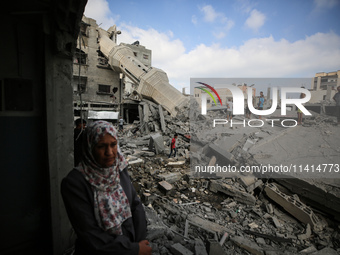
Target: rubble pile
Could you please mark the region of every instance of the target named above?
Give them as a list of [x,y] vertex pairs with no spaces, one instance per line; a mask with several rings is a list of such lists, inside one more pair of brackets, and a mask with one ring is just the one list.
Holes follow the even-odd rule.
[[[265,151],[266,144],[292,133],[291,129],[279,127],[270,128],[266,126],[253,129],[242,127],[223,125],[212,128],[212,119],[225,118],[224,110],[217,110],[206,116],[202,115],[196,110],[186,109],[173,117],[153,102],[143,99],[143,117],[140,122],[134,122],[120,138],[120,146],[130,165],[129,170],[133,184],[145,207],[148,221],[148,240],[152,243],[153,254],[203,254],[340,254],[340,248],[340,209],[339,195],[317,183],[313,188],[304,189],[306,181],[301,179],[278,179],[271,175],[261,179],[255,174],[234,174],[228,175],[195,173],[192,168],[192,163],[199,163],[211,166],[218,164],[231,165],[238,169],[241,165],[259,165],[272,156]],[[333,117],[318,115],[302,128],[318,129],[326,136],[332,136]],[[178,152],[176,158],[168,158],[170,151],[170,142],[175,132],[179,134],[177,141]],[[245,117],[234,117],[236,121],[242,121]],[[325,140],[328,145],[329,149],[334,146]],[[322,204],[322,199],[332,204]],[[308,190],[312,190],[311,195],[306,194]],[[312,201],[313,196],[317,202]]]
[[[159,156],[155,160],[145,156],[145,161],[137,166],[131,166],[130,173],[136,189],[147,209],[149,238],[152,243],[154,254],[292,254],[300,253],[307,254],[323,254],[315,252],[325,249],[336,254],[336,250],[340,251],[339,232],[339,226],[334,223],[327,224],[324,213],[313,213],[318,219],[317,224],[304,223],[280,205],[270,198],[265,190],[266,185],[263,183],[254,189],[245,186],[245,182],[240,179],[214,179],[194,178],[190,175],[188,163],[184,158],[178,158],[178,162],[182,162],[180,168],[171,166],[172,161],[163,156]],[[201,253],[195,252],[198,246]],[[305,206],[308,210],[313,211],[309,207]],[[223,243],[223,236],[227,236]],[[296,195],[295,200],[300,201]],[[216,249],[221,253],[215,253]]]

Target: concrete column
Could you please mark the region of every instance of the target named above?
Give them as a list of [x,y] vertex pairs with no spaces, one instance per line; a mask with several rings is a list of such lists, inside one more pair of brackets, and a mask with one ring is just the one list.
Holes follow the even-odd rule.
[[143,109],[141,105],[138,105],[139,118],[141,127],[140,131],[141,131],[143,134],[145,129],[143,125],[144,125],[144,120]]
[[129,118],[129,110],[127,109],[125,109],[125,111],[126,123],[130,123]]
[[320,90],[321,81],[321,77],[317,77],[317,85],[316,90]]
[[331,100],[332,88],[332,86],[328,85],[327,88],[326,100]]
[[272,103],[271,96],[271,87],[268,87],[267,90],[267,103],[268,107],[271,107]]
[[269,86],[267,89],[267,100],[268,102],[271,98],[271,89]]
[[[49,172],[50,181],[49,185],[50,189],[51,213],[51,224],[53,252],[54,255],[62,254],[65,250],[73,245],[76,237],[72,233],[72,228],[65,210],[60,191],[60,185],[61,181],[73,167],[73,114],[72,110],[73,104],[73,96],[71,84],[72,74],[72,62],[66,58],[51,55],[47,50],[45,54],[46,68],[46,102],[47,140],[49,165],[47,169]],[[45,45],[49,45],[50,41]]]

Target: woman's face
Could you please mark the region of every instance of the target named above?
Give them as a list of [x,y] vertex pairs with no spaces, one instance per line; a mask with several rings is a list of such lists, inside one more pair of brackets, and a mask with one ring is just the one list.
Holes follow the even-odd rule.
[[100,139],[93,149],[93,155],[96,161],[100,166],[100,167],[105,168],[109,167],[113,165],[117,156],[117,140],[109,134],[107,133]]

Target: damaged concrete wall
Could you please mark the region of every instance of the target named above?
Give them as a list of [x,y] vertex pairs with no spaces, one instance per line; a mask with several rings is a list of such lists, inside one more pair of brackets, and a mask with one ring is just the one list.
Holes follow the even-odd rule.
[[120,70],[138,85],[138,91],[142,96],[153,100],[162,106],[174,116],[176,116],[178,110],[180,109],[188,103],[188,98],[181,94],[179,91],[169,84],[169,81],[165,72],[156,68],[148,68],[134,57],[133,51],[129,48],[123,45],[117,46],[108,36],[108,32],[99,28],[99,35],[100,33],[99,41],[100,49],[105,56],[109,58],[109,63],[114,69],[120,68]]

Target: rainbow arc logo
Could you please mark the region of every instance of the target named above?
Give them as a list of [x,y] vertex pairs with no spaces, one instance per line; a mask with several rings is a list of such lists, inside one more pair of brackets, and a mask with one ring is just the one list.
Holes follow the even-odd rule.
[[[208,88],[215,93],[215,94],[219,100],[219,101],[222,107],[222,101],[219,95],[215,89],[211,86],[205,83],[201,82],[196,82]],[[200,89],[208,94],[213,100],[215,104],[216,106],[217,104],[217,103],[212,93],[208,90],[204,88],[200,87],[194,87]]]

